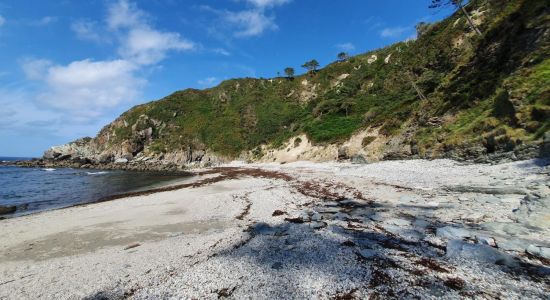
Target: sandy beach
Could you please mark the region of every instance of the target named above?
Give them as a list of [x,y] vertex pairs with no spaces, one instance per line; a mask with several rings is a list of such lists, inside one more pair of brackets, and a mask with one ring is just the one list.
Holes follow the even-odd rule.
[[236,162],[222,167],[200,170],[177,189],[40,213],[0,221],[0,299],[150,299],[245,298],[260,299],[293,298],[347,299],[362,298],[427,298],[546,299],[550,293],[550,170],[546,161],[534,160],[495,165],[464,164],[449,160],[407,160],[366,164],[297,162],[285,164],[247,164]]

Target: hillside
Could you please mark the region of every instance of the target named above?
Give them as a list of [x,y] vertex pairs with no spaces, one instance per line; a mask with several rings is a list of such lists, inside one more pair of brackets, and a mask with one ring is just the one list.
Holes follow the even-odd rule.
[[420,157],[425,158],[446,157],[483,161],[494,159],[518,159],[548,155],[550,139],[550,2],[530,0],[473,0],[467,8],[483,33],[480,37],[472,31],[464,16],[459,12],[440,22],[423,27],[420,36],[415,40],[396,44],[330,64],[314,73],[288,78],[257,79],[249,78],[228,80],[213,88],[204,90],[189,89],[176,92],[162,99],[134,107],[103,128],[95,138],[87,138],[47,150],[43,158],[83,165],[98,163],[157,162],[187,165],[194,163],[206,164],[238,158],[256,161],[331,160],[352,158],[356,161]]

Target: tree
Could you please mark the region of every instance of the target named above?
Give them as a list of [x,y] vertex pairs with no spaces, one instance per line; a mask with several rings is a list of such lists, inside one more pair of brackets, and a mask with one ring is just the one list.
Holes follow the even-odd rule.
[[289,79],[293,78],[295,73],[295,72],[294,68],[290,67],[288,67],[284,69],[284,72]]
[[417,36],[418,38],[425,34],[430,28],[432,26],[428,23],[424,22],[419,22],[415,27],[417,32]]
[[319,63],[314,59],[312,60],[307,62],[302,65],[302,67],[307,69],[308,71],[308,73],[312,74],[316,72],[317,68],[319,67]]
[[348,54],[344,52],[340,52],[337,56],[338,60],[342,62],[347,60],[349,57],[349,55]]
[[460,9],[465,16],[470,26],[478,36],[481,36],[482,34],[478,27],[475,25],[469,14],[466,10],[464,6],[464,0],[431,0],[432,4],[431,3],[430,8],[436,8],[449,5],[452,5]]
[[355,105],[355,103],[352,99],[352,98],[347,97],[343,99],[343,100],[340,104],[340,108],[345,111],[346,118],[347,117],[348,117],[350,109]]

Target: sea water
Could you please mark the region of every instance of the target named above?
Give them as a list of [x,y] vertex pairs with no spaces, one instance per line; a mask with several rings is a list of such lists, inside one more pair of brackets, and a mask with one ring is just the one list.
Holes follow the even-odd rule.
[[[109,196],[161,186],[182,179],[182,175],[174,175],[149,172],[142,172],[115,170],[114,171],[83,169],[59,168],[25,168],[10,166],[0,166],[0,205],[7,206],[18,206],[15,214],[3,215],[3,217],[18,216],[48,210],[56,209],[86,203],[94,202]],[[0,161],[13,161],[21,158],[0,157]]]

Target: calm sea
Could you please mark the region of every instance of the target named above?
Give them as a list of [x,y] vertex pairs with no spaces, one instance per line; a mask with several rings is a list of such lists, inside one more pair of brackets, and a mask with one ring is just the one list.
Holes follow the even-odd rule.
[[[58,169],[23,168],[7,166],[0,166],[0,205],[10,206],[16,205],[18,209],[16,213],[11,215],[4,215],[4,217],[18,216],[48,210],[71,206],[78,204],[93,202],[105,197],[122,193],[147,189],[164,185],[185,178],[181,175],[171,175],[143,172],[121,171],[112,171],[62,168]],[[0,157],[0,161],[14,161],[22,158]]]

